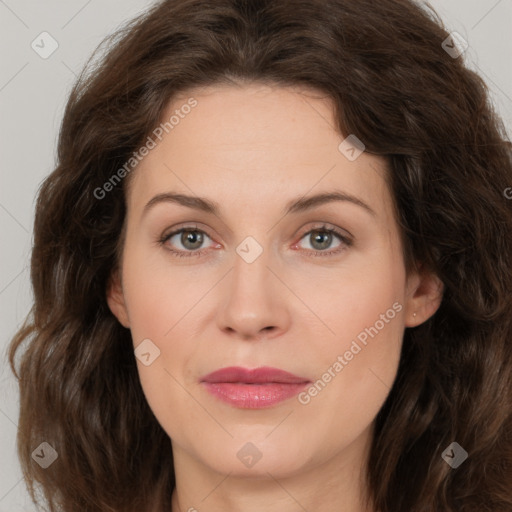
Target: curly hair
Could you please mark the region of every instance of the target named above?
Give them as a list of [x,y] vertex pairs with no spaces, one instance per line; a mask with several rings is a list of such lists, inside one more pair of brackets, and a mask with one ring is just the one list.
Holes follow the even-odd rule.
[[[450,35],[433,9],[407,0],[162,0],[104,40],[85,67],[70,93],[59,135],[56,167],[39,188],[30,271],[35,303],[25,322],[10,343],[8,360],[21,388],[17,451],[32,501],[44,499],[52,512],[170,510],[175,480],[170,440],[150,410],[140,384],[129,330],[121,326],[107,305],[105,288],[118,265],[126,210],[125,197],[129,175],[102,200],[97,192],[135,152],[159,122],[171,98],[196,86],[257,82],[313,88],[333,100],[337,131],[362,139],[368,153],[385,157],[389,163],[388,181],[401,234],[407,271],[418,261],[436,274],[444,284],[444,295],[437,313],[420,326],[405,329],[397,378],[376,420],[367,472],[370,498],[380,512],[433,512],[512,511],[512,203],[503,192],[512,186],[512,146],[482,78],[442,47]],[[30,456],[44,440],[58,452],[58,461],[44,470]],[[468,452],[469,458],[455,470],[440,455],[454,440]],[[16,369],[15,356],[24,341],[26,345]],[[42,487],[43,497],[36,496],[35,485]]]

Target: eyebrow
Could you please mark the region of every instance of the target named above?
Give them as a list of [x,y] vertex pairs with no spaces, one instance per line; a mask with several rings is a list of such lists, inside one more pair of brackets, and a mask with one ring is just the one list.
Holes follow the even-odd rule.
[[[345,192],[335,190],[335,191],[320,193],[311,196],[298,198],[288,202],[283,211],[283,215],[307,211],[324,204],[335,202],[348,202],[357,205],[373,216],[377,216],[374,210],[359,198]],[[220,217],[220,205],[210,199],[178,193],[173,193],[169,192],[156,195],[145,205],[142,215],[144,216],[148,211],[156,205],[162,203],[173,203],[208,213]]]

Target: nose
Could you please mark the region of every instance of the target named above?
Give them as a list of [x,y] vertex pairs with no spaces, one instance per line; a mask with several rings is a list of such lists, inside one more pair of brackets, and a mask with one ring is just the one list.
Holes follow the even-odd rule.
[[255,340],[275,338],[287,330],[290,322],[290,313],[287,302],[291,294],[283,283],[283,276],[278,276],[279,272],[271,268],[272,264],[269,257],[269,252],[264,250],[255,260],[249,263],[236,252],[233,267],[224,280],[222,287],[222,296],[218,312],[218,327],[226,334],[244,340]]

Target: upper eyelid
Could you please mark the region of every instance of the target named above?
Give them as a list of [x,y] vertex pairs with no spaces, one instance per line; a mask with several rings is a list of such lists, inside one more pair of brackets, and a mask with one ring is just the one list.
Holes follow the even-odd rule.
[[200,226],[196,226],[191,224],[186,224],[184,225],[179,225],[175,227],[164,230],[160,238],[168,238],[182,231],[197,231],[205,233],[209,238],[214,239],[209,233],[207,229]]

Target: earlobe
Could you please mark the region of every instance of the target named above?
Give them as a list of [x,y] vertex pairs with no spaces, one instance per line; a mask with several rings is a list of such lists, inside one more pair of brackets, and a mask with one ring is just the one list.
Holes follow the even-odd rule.
[[432,272],[421,272],[411,277],[409,284],[408,296],[405,314],[405,323],[406,327],[414,327],[423,323],[433,316],[438,309],[442,300],[444,288],[444,284],[436,274]]
[[124,327],[129,328],[130,324],[120,277],[118,269],[112,273],[107,285],[106,296],[108,305],[111,311],[118,320]]

